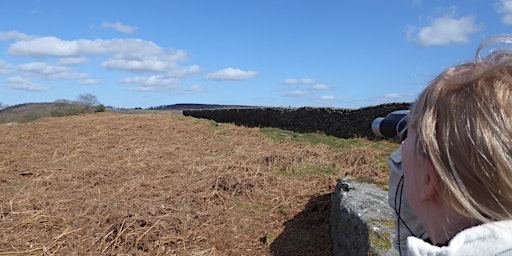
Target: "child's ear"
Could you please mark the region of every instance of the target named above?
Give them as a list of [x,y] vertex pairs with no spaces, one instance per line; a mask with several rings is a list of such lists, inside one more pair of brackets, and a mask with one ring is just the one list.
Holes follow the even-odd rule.
[[423,190],[421,193],[420,199],[426,201],[430,201],[434,199],[439,196],[438,194],[440,190],[439,189],[442,184],[441,185],[441,180],[437,172],[434,167],[430,161],[425,161],[427,166],[426,170],[423,174],[422,181],[423,179]]

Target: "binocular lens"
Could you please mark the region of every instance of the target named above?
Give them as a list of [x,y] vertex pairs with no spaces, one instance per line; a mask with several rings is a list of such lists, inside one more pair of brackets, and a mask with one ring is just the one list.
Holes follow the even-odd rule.
[[407,129],[406,131],[407,123],[407,115],[409,114],[409,110],[400,110],[389,113],[386,117],[379,117],[375,119],[372,123],[372,130],[375,135],[387,138],[393,138],[399,136],[403,140],[407,134]]

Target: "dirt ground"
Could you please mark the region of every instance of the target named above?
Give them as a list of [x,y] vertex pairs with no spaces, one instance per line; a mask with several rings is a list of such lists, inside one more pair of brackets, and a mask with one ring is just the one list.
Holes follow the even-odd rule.
[[376,167],[378,159],[387,153],[365,147],[354,147],[346,152],[323,144],[314,146],[293,142],[276,142],[262,135],[257,128],[240,127],[229,124],[217,124],[176,114],[129,114],[100,113],[88,115],[44,119],[32,123],[0,125],[0,255],[332,255],[329,226],[330,196],[338,178],[348,175],[359,176],[381,182],[386,182],[387,173]]

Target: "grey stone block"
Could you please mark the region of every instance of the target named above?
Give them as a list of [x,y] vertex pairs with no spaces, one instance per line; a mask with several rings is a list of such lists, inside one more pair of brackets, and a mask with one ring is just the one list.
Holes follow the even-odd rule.
[[354,181],[349,178],[339,180],[332,199],[331,216],[331,228],[334,256],[340,256],[349,255],[353,256],[362,255],[398,255],[398,252],[392,248],[392,240],[394,233],[393,212],[388,203],[387,192],[376,185],[367,183]]

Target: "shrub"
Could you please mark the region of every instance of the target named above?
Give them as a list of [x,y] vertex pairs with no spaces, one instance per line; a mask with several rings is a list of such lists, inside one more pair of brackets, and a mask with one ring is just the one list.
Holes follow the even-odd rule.
[[78,103],[67,103],[59,102],[54,105],[51,110],[51,116],[56,117],[60,117],[73,115],[77,115],[82,113],[86,113],[86,106],[83,105]]
[[100,105],[96,106],[95,110],[93,111],[97,113],[98,112],[105,112],[106,110],[105,106],[102,104],[98,104]]

